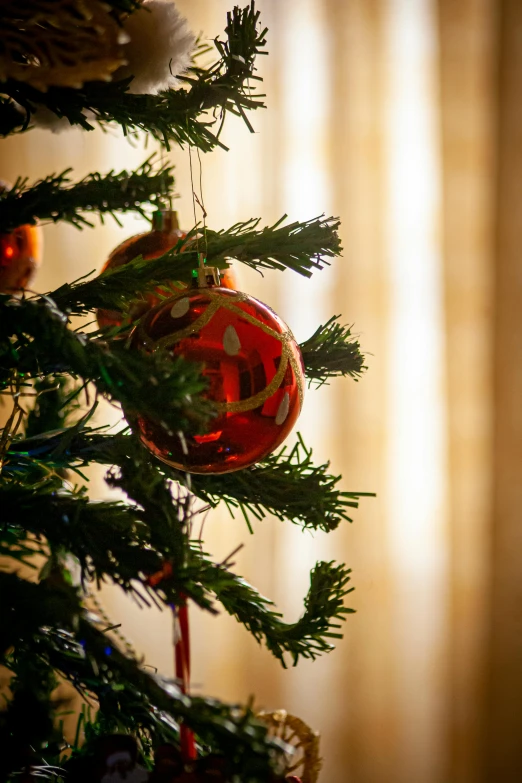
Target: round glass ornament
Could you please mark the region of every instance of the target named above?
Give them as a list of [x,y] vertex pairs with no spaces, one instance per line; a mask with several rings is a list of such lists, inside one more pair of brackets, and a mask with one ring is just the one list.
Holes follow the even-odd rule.
[[217,286],[211,285],[181,292],[148,311],[136,327],[131,338],[131,347],[147,351],[163,348],[172,351],[173,356],[180,356],[203,365],[203,374],[209,383],[205,395],[216,404],[218,415],[209,422],[209,429],[205,434],[189,435],[170,434],[159,425],[140,415],[135,420],[142,441],[156,457],[177,469],[193,473],[223,474],[245,468],[262,460],[286,439],[298,418],[302,406],[304,391],[304,369],[300,349],[287,325],[267,306],[248,294]]
[[[176,246],[180,239],[185,237],[187,233],[180,229],[177,212],[172,210],[159,210],[153,214],[152,230],[135,235],[127,239],[115,248],[102,268],[101,273],[118,268],[127,264],[134,259],[141,255],[145,260],[151,260],[159,257]],[[100,308],[97,312],[97,320],[100,327],[121,326],[123,322],[122,312]],[[153,293],[149,293],[141,300],[135,301],[130,314],[131,320],[136,320],[148,309],[159,303],[161,299]],[[158,291],[168,296],[170,284],[165,283],[163,287],[158,287]],[[183,284],[175,283],[172,291],[178,291]]]
[[[124,266],[137,257],[142,256],[144,260],[152,260],[158,258],[176,246],[181,239],[185,238],[186,232],[180,229],[177,211],[172,210],[157,210],[153,216],[152,230],[135,235],[127,239],[114,249],[103,267],[101,273]],[[141,299],[133,303],[130,313],[131,322],[135,321],[149,309],[157,305],[167,297],[187,288],[187,284],[177,281],[168,281],[157,287],[157,293],[151,292],[147,294]],[[121,326],[123,322],[122,312],[100,308],[97,312],[97,320],[100,328],[112,326]],[[223,274],[221,281],[221,286],[227,288],[235,288],[236,280],[233,270],[229,267]]]
[[11,232],[0,235],[0,294],[18,294],[29,286],[42,259],[42,233],[40,227],[27,224],[16,228]]

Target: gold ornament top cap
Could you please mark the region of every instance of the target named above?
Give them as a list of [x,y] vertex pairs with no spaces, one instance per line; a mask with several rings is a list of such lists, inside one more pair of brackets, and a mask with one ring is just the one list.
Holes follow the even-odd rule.
[[177,211],[170,209],[161,209],[153,212],[152,223],[152,230],[159,231],[170,232],[179,230],[179,220]]
[[193,287],[200,288],[206,288],[220,285],[220,272],[218,268],[206,266],[206,260],[203,253],[198,253],[199,266],[192,271],[193,283]]
[[199,288],[206,288],[220,285],[220,270],[216,267],[199,266],[198,268],[194,269],[192,273],[193,279],[193,286]]

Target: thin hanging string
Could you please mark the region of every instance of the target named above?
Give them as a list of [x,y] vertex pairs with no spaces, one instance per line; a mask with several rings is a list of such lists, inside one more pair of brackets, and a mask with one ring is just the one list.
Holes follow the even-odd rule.
[[207,212],[205,207],[203,191],[202,162],[199,148],[197,148],[197,152],[199,167],[199,197],[194,188],[194,178],[191,147],[189,144],[189,160],[192,198],[194,218],[194,223],[197,224],[196,203],[202,211],[203,224],[204,258],[199,247],[199,231],[196,235],[196,245],[200,266],[203,266],[208,254],[207,223],[206,225]]
[[[191,190],[192,200],[194,219],[194,226],[196,227],[197,223],[196,202],[196,196],[194,188],[193,166],[192,161],[192,149],[190,143],[188,148],[189,152],[189,164],[190,172]],[[196,241],[196,249],[199,261],[200,266],[203,266],[199,246],[199,232],[197,232],[195,237]]]
[[207,213],[205,206],[203,191],[202,165],[201,158],[200,149],[197,147],[197,152],[199,167],[199,180],[200,202],[200,206],[202,210],[203,216],[203,230],[205,249],[205,260],[208,255],[207,224],[206,223]]
[[[164,147],[160,143],[160,160],[161,168],[163,169],[167,161]],[[173,203],[172,198],[172,194],[169,190],[168,197],[169,211],[172,212]]]

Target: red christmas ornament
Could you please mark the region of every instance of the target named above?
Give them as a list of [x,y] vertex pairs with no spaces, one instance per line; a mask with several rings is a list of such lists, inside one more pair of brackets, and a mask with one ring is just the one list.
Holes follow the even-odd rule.
[[[33,225],[25,224],[8,233],[0,234],[0,294],[18,294],[30,284],[38,267],[40,266],[42,258],[43,238],[40,227]],[[12,186],[6,182],[0,180],[0,194],[10,190]]]
[[8,233],[0,234],[0,293],[7,294],[19,293],[23,289],[27,288],[41,262],[42,252],[42,235],[39,227],[27,224],[19,227]]
[[[190,649],[189,618],[186,598],[185,596],[178,607],[172,606],[174,620],[178,625],[179,638],[174,647],[175,658],[175,667],[176,677],[184,694],[188,693],[190,688]],[[193,733],[183,722],[180,727],[180,733],[181,757],[185,760],[194,760],[197,756],[195,742]],[[152,588],[158,585],[164,580],[173,577],[173,567],[169,561],[163,563],[162,569],[148,577],[147,582]]]
[[[179,228],[177,212],[170,210],[159,210],[154,213],[152,230],[132,236],[116,247],[110,255],[101,272],[111,269],[115,269],[128,263],[139,256],[143,256],[144,260],[151,260],[157,258],[172,249],[187,234]],[[121,312],[101,308],[97,313],[97,319],[100,327],[115,326],[121,326],[123,320]],[[148,309],[162,301],[152,293],[147,295],[145,299],[136,303],[131,311],[131,320],[136,320]],[[176,283],[173,290],[180,290],[181,285]],[[161,286],[158,290],[168,295]],[[169,288],[168,282],[164,287]]]
[[237,280],[236,275],[234,271],[230,266],[227,269],[220,273],[220,286],[227,289],[236,290],[237,288]]
[[206,395],[217,404],[218,414],[210,423],[208,433],[181,438],[177,433],[171,434],[145,417],[138,416],[136,422],[143,442],[159,459],[176,468],[187,472],[220,474],[242,469],[262,460],[285,440],[293,427],[301,409],[304,391],[304,374],[301,353],[287,325],[268,307],[251,296],[213,284],[212,277],[216,270],[198,269],[199,288],[184,291],[150,310],[141,320],[133,333],[131,347],[153,352],[158,347],[171,349],[172,354],[204,365],[203,373],[210,383]]
[[[116,247],[110,255],[101,272],[111,269],[115,269],[128,263],[140,255],[146,260],[152,260],[159,257],[173,248],[186,236],[186,232],[180,229],[177,212],[172,210],[159,210],[153,214],[152,230],[132,236]],[[137,320],[144,312],[160,303],[165,297],[186,289],[186,284],[176,281],[168,281],[157,287],[157,291],[161,296],[150,293],[143,299],[133,305],[130,315],[131,321]],[[118,311],[103,309],[99,309],[97,313],[97,319],[100,327],[114,326],[121,326],[123,321],[122,314]],[[228,288],[235,288],[235,276],[231,270],[227,269],[221,281],[222,286]]]

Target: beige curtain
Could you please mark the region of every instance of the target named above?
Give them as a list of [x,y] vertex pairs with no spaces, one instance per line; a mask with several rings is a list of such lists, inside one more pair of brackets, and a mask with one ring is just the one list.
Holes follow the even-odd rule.
[[[343,258],[308,282],[286,272],[262,276],[240,269],[239,284],[281,312],[301,340],[334,312],[353,325],[368,356],[368,373],[358,384],[341,380],[308,394],[299,427],[318,460],[330,460],[348,489],[377,492],[377,498],[364,500],[353,521],[331,535],[311,534],[269,519],[256,524],[253,538],[242,521],[220,511],[208,517],[204,531],[209,550],[223,558],[243,542],[236,569],[274,600],[289,620],[299,615],[310,569],[317,559],[345,560],[353,569],[355,615],[347,619],[344,639],[330,656],[284,671],[228,617],[210,618],[193,611],[194,691],[242,702],[255,692],[259,706],[295,712],[323,734],[324,783],[505,783],[522,779],[522,682],[520,464],[522,446],[521,275],[518,255],[522,246],[522,5],[514,0],[258,0],[271,54],[260,61],[269,110],[252,117],[257,132],[251,136],[240,122],[228,121],[224,138],[230,149],[202,157],[203,195],[212,228],[260,215],[267,224],[287,212],[292,220],[326,213],[342,216]],[[38,176],[73,164],[79,173],[137,163],[145,154],[113,135],[69,133],[54,138],[36,132],[0,144],[1,176],[13,180],[18,173]],[[41,291],[98,267],[119,239],[143,229],[130,217],[122,230],[110,225],[82,234],[66,227],[46,227],[46,263],[36,284]],[[168,613],[144,613],[107,588],[103,603],[150,665],[172,672],[171,624]],[[194,29],[213,35],[221,31],[228,0],[178,0]],[[174,150],[181,222],[188,227],[193,222],[188,152]],[[107,494],[99,471],[92,476],[97,495]]]

